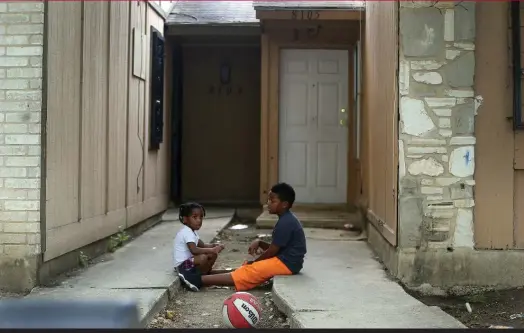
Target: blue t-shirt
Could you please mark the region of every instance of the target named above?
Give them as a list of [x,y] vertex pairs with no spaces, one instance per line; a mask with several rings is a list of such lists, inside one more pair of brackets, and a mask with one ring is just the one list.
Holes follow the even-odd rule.
[[306,241],[303,228],[300,222],[292,212],[288,211],[280,216],[273,230],[272,237],[272,243],[279,247],[280,249],[277,256],[289,269],[293,274],[297,274],[303,267],[304,257],[306,253]]

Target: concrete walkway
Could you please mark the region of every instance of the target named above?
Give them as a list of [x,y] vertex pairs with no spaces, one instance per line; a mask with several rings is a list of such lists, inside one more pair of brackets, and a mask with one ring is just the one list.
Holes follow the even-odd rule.
[[401,286],[387,277],[381,265],[373,259],[374,255],[365,241],[349,241],[335,235],[331,231],[316,230],[305,232],[308,236],[308,252],[302,274],[295,276],[274,278],[273,293],[275,303],[290,319],[291,328],[466,328],[461,323],[437,307],[428,307],[406,293]]
[[[150,229],[114,253],[105,255],[103,261],[89,267],[78,274],[63,281],[58,287],[34,289],[26,298],[42,298],[66,300],[72,299],[93,300],[113,299],[132,300],[137,302],[139,308],[142,324],[146,325],[154,315],[163,309],[169,300],[176,292],[180,284],[173,270],[172,253],[172,243],[176,233],[181,225],[178,219],[178,211],[173,210],[164,214],[163,222]],[[209,209],[202,228],[198,233],[204,242],[210,242],[232,219],[235,210],[229,209]]]

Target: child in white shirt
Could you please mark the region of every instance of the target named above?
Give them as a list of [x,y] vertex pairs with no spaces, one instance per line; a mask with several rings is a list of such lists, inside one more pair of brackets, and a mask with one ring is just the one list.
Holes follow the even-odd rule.
[[187,203],[180,206],[179,211],[179,220],[184,225],[178,232],[174,240],[174,266],[183,284],[194,291],[198,291],[201,285],[201,275],[211,274],[213,266],[219,253],[224,249],[224,246],[219,244],[205,244],[199,237],[197,231],[201,228],[203,220],[205,216],[205,210],[203,206],[197,203]]

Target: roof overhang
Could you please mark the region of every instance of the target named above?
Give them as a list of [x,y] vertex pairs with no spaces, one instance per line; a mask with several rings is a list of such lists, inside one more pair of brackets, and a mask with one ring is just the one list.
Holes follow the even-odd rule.
[[188,0],[178,2],[171,11],[165,23],[168,28],[168,35],[175,35],[201,34],[201,32],[215,29],[217,33],[231,33],[244,35],[253,33],[260,34],[261,21],[274,20],[284,20],[304,23],[312,21],[355,21],[364,20],[365,2],[354,0],[302,0],[298,1],[254,0],[235,1],[229,0]]
[[188,25],[215,26],[220,27],[224,26],[235,27],[244,27],[257,26],[260,24],[258,19],[256,19],[256,13],[254,9],[252,0],[179,0],[171,11],[166,21],[166,25],[170,26],[175,25],[181,27]]
[[177,24],[167,25],[167,36],[195,36],[204,35],[227,36],[254,36],[262,34],[260,25],[257,21],[256,23],[239,23],[215,24],[211,23],[205,24]]

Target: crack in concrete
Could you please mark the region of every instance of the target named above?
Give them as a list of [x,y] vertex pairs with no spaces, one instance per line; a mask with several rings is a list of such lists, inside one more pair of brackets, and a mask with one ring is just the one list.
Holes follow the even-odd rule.
[[293,311],[295,313],[300,313],[298,312],[302,313],[317,312],[327,312],[332,310],[318,309],[302,309]]

